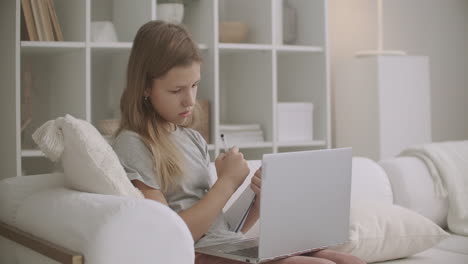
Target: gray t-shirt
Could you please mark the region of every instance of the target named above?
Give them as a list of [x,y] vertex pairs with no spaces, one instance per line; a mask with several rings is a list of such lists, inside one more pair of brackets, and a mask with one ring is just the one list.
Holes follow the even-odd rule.
[[[199,133],[192,129],[182,127],[178,127],[170,136],[185,156],[185,171],[188,173],[184,177],[182,182],[173,190],[164,194],[170,208],[177,212],[190,208],[201,199],[210,188],[209,164],[210,160],[207,143]],[[138,180],[155,189],[160,189],[160,184],[155,176],[153,157],[141,138],[137,133],[127,130],[123,130],[113,141],[113,147],[130,180]],[[194,246],[205,246],[234,239],[241,239],[245,237],[242,234],[229,231],[229,226],[223,213],[220,213],[206,234]]]

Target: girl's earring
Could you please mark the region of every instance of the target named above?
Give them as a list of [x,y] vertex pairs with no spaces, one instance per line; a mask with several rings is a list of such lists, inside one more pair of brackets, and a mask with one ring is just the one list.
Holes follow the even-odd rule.
[[149,105],[150,107],[149,97],[148,96],[144,96],[143,104],[148,107]]

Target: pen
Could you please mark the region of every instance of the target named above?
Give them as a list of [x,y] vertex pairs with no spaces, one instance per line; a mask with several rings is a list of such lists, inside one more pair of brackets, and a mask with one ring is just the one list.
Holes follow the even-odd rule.
[[229,150],[228,147],[224,134],[221,134],[220,136],[222,141],[225,152],[226,154]]

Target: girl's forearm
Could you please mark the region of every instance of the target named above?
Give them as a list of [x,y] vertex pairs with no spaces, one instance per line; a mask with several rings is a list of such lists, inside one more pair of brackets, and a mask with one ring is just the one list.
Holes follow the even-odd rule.
[[198,241],[208,230],[236,189],[229,181],[218,180],[199,202],[187,209],[178,213],[180,215],[187,225],[192,234],[194,241]]

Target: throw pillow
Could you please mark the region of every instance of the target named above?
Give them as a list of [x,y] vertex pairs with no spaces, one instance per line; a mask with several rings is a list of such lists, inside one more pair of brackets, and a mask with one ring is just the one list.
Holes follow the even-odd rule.
[[383,203],[359,203],[351,207],[350,226],[350,237],[348,242],[333,248],[335,250],[349,253],[356,256],[369,263],[407,257],[432,247],[450,235],[430,220],[423,216],[400,206]]
[[34,132],[33,138],[47,157],[54,161],[61,160],[64,171],[65,181],[66,186],[79,191],[103,194],[126,196],[139,198],[143,198],[142,193],[131,184],[117,156],[111,147],[93,125],[83,120],[77,119],[70,115],[66,116],[53,120],[47,122]]

